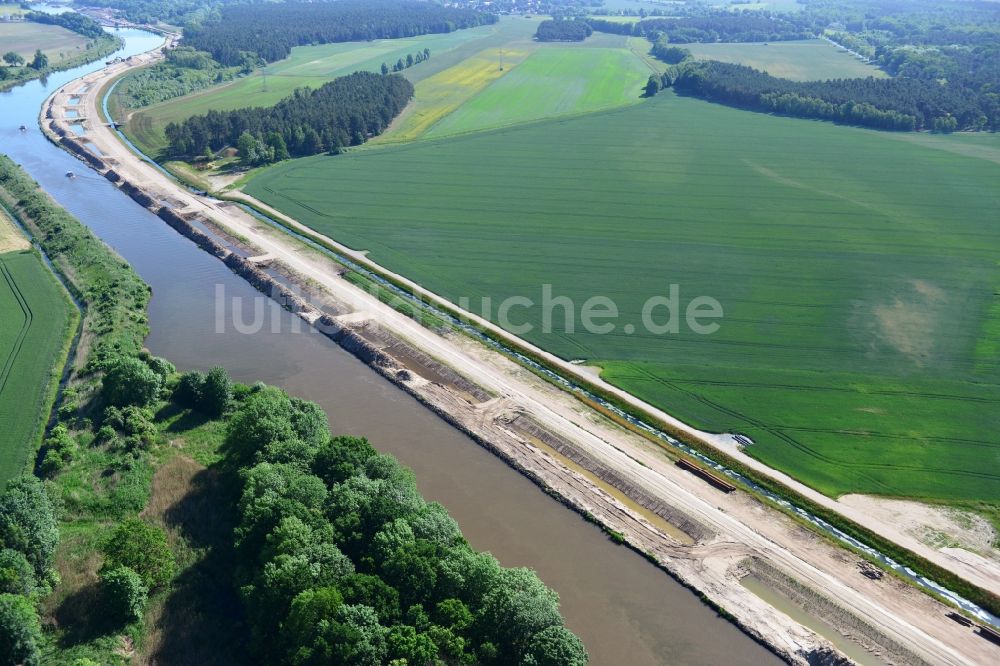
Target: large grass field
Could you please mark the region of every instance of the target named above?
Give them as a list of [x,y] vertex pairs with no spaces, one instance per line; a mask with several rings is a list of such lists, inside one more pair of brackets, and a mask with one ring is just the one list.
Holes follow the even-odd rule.
[[745,65],[765,71],[774,76],[800,81],[864,77],[884,78],[889,75],[876,67],[864,63],[825,40],[812,39],[797,41],[783,41],[764,43],[695,43],[682,45],[698,59],[715,60]]
[[61,27],[30,22],[0,22],[0,54],[12,51],[30,61],[36,49],[40,49],[49,57],[50,63],[54,65],[65,59],[83,53],[89,40],[83,36]]
[[75,323],[75,312],[62,287],[34,253],[27,251],[0,253],[0,484],[24,470],[35,450],[48,413],[53,387],[61,375],[65,353],[65,345]]
[[[994,142],[942,136],[931,142],[902,140],[894,135],[748,112],[664,93],[651,101],[611,111],[444,139],[292,161],[267,169],[248,183],[247,192],[452,299],[493,297],[493,317],[502,298],[527,295],[537,306],[512,310],[512,321],[537,324],[525,337],[568,359],[584,359],[603,368],[604,377],[694,424],[715,431],[743,431],[755,440],[750,453],[829,494],[863,492],[949,501],[1000,501],[1000,227],[1000,163],[988,158]],[[683,325],[677,334],[656,335],[642,328],[641,309],[648,298],[668,294],[670,284],[679,285],[681,308],[698,295],[716,298],[726,313],[716,334],[698,335]],[[582,305],[592,295],[611,297],[621,313],[611,334],[565,331],[559,309],[553,332],[540,331],[542,284]]]
[[298,87],[317,87],[328,81],[360,70],[379,71],[383,62],[393,65],[397,60],[424,48],[430,49],[432,58],[405,71],[404,75],[415,83],[461,63],[471,56],[488,48],[498,48],[507,44],[528,41],[536,29],[537,21],[507,18],[496,25],[479,27],[445,34],[427,35],[412,38],[329,44],[294,48],[289,58],[273,63],[250,76],[139,110],[131,116],[125,132],[144,152],[157,155],[167,144],[163,129],[168,124],[213,110],[225,110],[253,106],[270,106],[289,95]]
[[519,65],[437,123],[427,133],[427,137],[439,137],[566,115],[580,114],[638,102],[641,98],[642,90],[651,72],[644,62],[627,49],[551,46],[538,49]]
[[465,59],[460,63],[416,83],[414,98],[400,116],[385,133],[371,141],[374,146],[382,143],[409,141],[420,137],[443,118],[456,111],[471,98],[502,76],[508,76],[534,49],[507,49],[504,54],[504,69],[500,67],[497,49],[488,49]]

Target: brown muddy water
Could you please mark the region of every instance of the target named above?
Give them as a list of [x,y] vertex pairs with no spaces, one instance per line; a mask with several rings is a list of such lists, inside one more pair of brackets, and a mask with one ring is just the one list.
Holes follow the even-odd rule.
[[888,666],[887,662],[864,649],[858,644],[840,633],[831,625],[816,615],[808,612],[799,605],[770,587],[767,583],[752,575],[748,575],[741,580],[742,585],[772,606],[827,639],[842,652],[853,660],[860,666]]
[[[0,149],[22,164],[45,189],[127,259],[155,290],[150,311],[151,335],[147,343],[152,352],[170,359],[182,370],[224,365],[238,381],[274,383],[294,394],[318,402],[328,413],[335,432],[365,435],[381,450],[393,454],[414,470],[422,494],[447,506],[475,548],[492,552],[505,566],[530,566],[558,593],[568,626],[582,637],[596,665],[721,664],[732,666],[779,663],[776,657],[703,605],[693,594],[629,549],[611,543],[600,530],[544,494],[524,478],[328,340],[312,333],[293,317],[259,295],[226,268],[59,148],[47,143],[35,125],[43,98],[61,85],[99,67],[91,64],[0,94]],[[266,318],[262,332],[241,334],[232,323],[233,297],[242,299],[244,318],[249,324],[255,304]],[[159,41],[140,31],[120,31],[126,39],[125,56],[152,48]],[[223,292],[222,325],[217,323],[218,289]],[[74,180],[63,176],[70,169],[79,174]],[[22,123],[32,129],[22,134],[17,128]]]

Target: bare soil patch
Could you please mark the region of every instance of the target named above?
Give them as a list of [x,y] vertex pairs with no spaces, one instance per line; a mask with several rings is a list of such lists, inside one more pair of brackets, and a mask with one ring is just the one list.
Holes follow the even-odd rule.
[[952,508],[905,500],[896,500],[856,494],[841,496],[840,502],[883,518],[887,523],[896,525],[898,529],[915,537],[923,543],[936,548],[962,548],[990,557],[1000,566],[1000,554],[993,546],[997,538],[996,532],[986,519],[974,513]]
[[4,210],[0,209],[0,254],[8,252],[29,249],[30,243],[17,227]]

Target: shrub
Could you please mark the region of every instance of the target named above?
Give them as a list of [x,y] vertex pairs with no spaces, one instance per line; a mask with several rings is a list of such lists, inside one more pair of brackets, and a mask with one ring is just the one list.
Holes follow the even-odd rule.
[[12,480],[0,497],[0,546],[18,551],[24,555],[33,567],[37,577],[42,578],[48,574],[59,537],[54,508],[42,482],[35,477],[26,475]]
[[102,571],[101,578],[102,590],[106,609],[116,621],[128,623],[140,620],[144,613],[148,597],[148,590],[139,574],[127,567],[119,567]]
[[76,454],[78,446],[76,441],[63,424],[58,424],[53,429],[50,436],[44,442],[46,453],[41,464],[41,470],[44,475],[52,475],[71,461]]
[[117,434],[114,428],[109,425],[104,425],[97,431],[94,442],[98,444],[112,443],[117,438]]
[[108,403],[117,406],[126,406],[130,405],[145,406],[154,402],[157,398],[163,382],[162,378],[145,363],[136,357],[120,357],[109,364],[102,382],[103,394]]
[[205,375],[199,372],[193,371],[182,374],[173,394],[173,400],[183,407],[198,409],[202,401],[205,379]]
[[114,530],[104,546],[105,564],[102,571],[126,567],[138,574],[146,588],[153,589],[165,585],[173,576],[175,565],[174,557],[167,544],[165,532],[134,517],[124,521]]
[[296,434],[292,424],[292,414],[293,410],[290,399],[278,389],[264,389],[254,393],[245,400],[239,412],[230,420],[227,438],[227,442],[232,449],[243,456],[256,452],[272,442],[295,439]]
[[119,432],[127,438],[132,437],[136,438],[145,444],[150,444],[156,439],[157,431],[154,421],[154,415],[150,409],[132,405],[122,408],[111,406],[105,409],[103,425],[101,432],[107,434],[103,427],[107,427]]
[[164,383],[171,376],[176,372],[175,366],[165,359],[158,357],[150,357],[145,360],[150,369],[159,376]]
[[232,382],[226,370],[220,367],[215,367],[210,370],[203,383],[199,409],[208,416],[219,417],[224,414],[232,398],[233,393]]
[[34,666],[39,663],[38,643],[41,638],[41,630],[38,616],[32,603],[26,597],[9,594],[0,594],[0,664],[19,664],[23,666]]
[[34,571],[24,554],[8,548],[0,550],[0,593],[9,594],[16,594],[24,596],[30,596],[36,588],[36,584]]
[[589,658],[581,640],[575,635],[563,626],[552,626],[541,631],[532,638],[528,649],[528,653],[522,663],[532,666],[586,666]]

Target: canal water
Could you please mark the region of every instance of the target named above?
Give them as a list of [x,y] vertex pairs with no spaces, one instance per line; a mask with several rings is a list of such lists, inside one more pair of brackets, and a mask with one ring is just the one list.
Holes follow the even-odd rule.
[[[492,552],[505,566],[526,566],[537,570],[544,582],[558,592],[567,625],[583,639],[596,665],[691,664],[778,664],[774,656],[702,604],[694,595],[633,552],[609,541],[602,532],[538,490],[535,486],[330,341],[315,334],[194,245],[65,152],[49,143],[36,127],[41,102],[58,87],[102,66],[95,62],[0,94],[0,150],[20,164],[55,198],[130,262],[153,288],[148,349],[173,361],[180,369],[203,369],[222,364],[238,381],[271,383],[320,404],[328,413],[334,432],[367,436],[378,449],[394,455],[414,470],[419,488],[426,498],[444,503],[475,548]],[[127,45],[115,55],[125,57],[156,47],[160,38],[142,31],[121,30]],[[264,327],[254,334],[242,333],[234,323],[235,299],[242,299],[242,323],[251,323],[255,306],[264,316]],[[64,176],[70,169],[79,175],[73,180]]]

